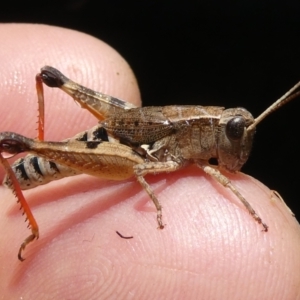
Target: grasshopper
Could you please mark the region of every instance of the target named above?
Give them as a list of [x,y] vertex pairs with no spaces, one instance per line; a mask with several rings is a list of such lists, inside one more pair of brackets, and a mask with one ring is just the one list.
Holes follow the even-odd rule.
[[[123,180],[134,176],[151,198],[157,210],[157,222],[160,229],[164,228],[162,217],[162,208],[158,199],[145,179],[145,175],[179,170],[189,164],[195,164],[225,187],[230,189],[234,193],[257,223],[262,225],[263,231],[267,231],[268,227],[247,201],[226,176],[222,174],[222,169],[231,172],[238,172],[247,160],[250,153],[257,124],[268,115],[289,101],[299,96],[300,82],[263,112],[259,117],[255,118],[245,108],[229,108],[210,106],[187,106],[177,105],[140,108],[119,99],[91,90],[72,81],[55,68],[46,65],[36,77],[36,84],[40,110],[38,139],[34,140],[12,132],[0,132],[0,159],[7,173],[4,184],[13,190],[25,213],[32,233],[21,244],[18,254],[18,258],[23,261],[22,253],[28,244],[39,237],[38,226],[21,191],[64,177],[84,173],[101,178],[116,180]],[[43,111],[44,103],[43,84],[61,89],[68,94],[84,108],[98,118],[99,122],[96,126],[69,139],[59,142],[44,142],[44,115]],[[14,163],[11,167],[1,153],[13,155],[27,151],[30,154]],[[212,159],[217,160],[217,166],[210,163]]]

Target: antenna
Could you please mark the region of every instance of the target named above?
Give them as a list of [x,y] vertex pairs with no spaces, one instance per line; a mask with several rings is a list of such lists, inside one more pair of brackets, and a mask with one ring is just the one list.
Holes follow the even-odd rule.
[[[280,98],[276,101],[270,106],[262,113],[255,119],[254,123],[250,125],[247,129],[247,131],[252,131],[257,125],[259,123],[267,116],[285,104],[290,101],[296,98],[300,95],[300,91],[296,92],[295,91],[300,87],[300,82],[299,82]],[[294,91],[295,93],[293,94]]]

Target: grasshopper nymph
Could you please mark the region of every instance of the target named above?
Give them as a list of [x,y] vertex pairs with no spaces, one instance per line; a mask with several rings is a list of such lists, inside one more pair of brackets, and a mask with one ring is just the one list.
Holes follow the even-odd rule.
[[[157,221],[160,229],[164,228],[161,204],[144,177],[145,175],[179,170],[189,164],[195,164],[225,187],[230,189],[244,205],[256,222],[262,225],[264,231],[268,231],[268,227],[247,201],[226,176],[222,174],[222,170],[233,172],[238,172],[247,160],[251,150],[253,139],[257,124],[269,114],[300,94],[297,90],[300,86],[300,82],[263,112],[259,117],[255,118],[244,108],[236,108],[226,109],[222,107],[210,106],[189,106],[177,105],[140,108],[118,99],[86,88],[70,80],[54,67],[45,66],[36,77],[36,83],[40,109],[39,126],[39,140],[30,139],[13,132],[0,132],[0,159],[7,172],[4,184],[13,189],[29,222],[32,233],[22,243],[17,257],[22,260],[22,252],[28,244],[39,236],[38,226],[21,191],[64,177],[84,173],[101,178],[116,180],[124,180],[134,175],[151,198],[157,210]],[[44,125],[43,109],[44,105],[43,84],[61,89],[68,94],[80,104],[98,118],[99,124],[87,131],[80,133],[73,137],[61,142],[51,142],[43,141]],[[14,155],[22,152],[29,152],[26,157],[18,160],[10,167],[1,154],[6,153]],[[212,158],[218,161],[216,166],[209,163]]]

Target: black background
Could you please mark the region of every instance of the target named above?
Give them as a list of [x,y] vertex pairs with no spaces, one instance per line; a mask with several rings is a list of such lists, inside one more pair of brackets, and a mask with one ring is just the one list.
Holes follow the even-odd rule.
[[[300,1],[158,1],[113,1],[80,0],[76,1],[13,1],[1,4],[0,15],[0,22],[21,22],[50,24],[74,29],[88,33],[102,39],[120,52],[130,64],[136,75],[140,86],[144,106],[149,105],[184,104],[215,105],[230,107],[243,106],[256,116],[300,80]],[[299,218],[300,214],[298,185],[300,168],[299,158],[300,147],[299,142],[300,98],[285,106],[262,122],[258,127],[252,154],[242,171],[255,177],[271,188],[279,192]]]

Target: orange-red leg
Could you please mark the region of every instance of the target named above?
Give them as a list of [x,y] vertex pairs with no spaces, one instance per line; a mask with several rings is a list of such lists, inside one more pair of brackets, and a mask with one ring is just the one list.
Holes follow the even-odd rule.
[[4,167],[7,174],[10,178],[11,179],[13,192],[17,198],[21,206],[21,209],[23,209],[23,214],[27,215],[26,216],[26,222],[28,219],[28,226],[31,230],[32,233],[24,240],[20,247],[18,254],[18,260],[23,261],[22,253],[26,246],[35,239],[38,239],[39,235],[39,232],[38,225],[31,211],[29,206],[26,201],[24,196],[21,190],[17,179],[7,160],[3,157],[1,153],[0,154],[0,161],[3,166]]
[[45,122],[44,105],[44,98],[43,83],[40,73],[36,75],[36,87],[38,99],[38,140],[43,141],[44,141],[44,126]]

